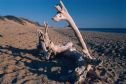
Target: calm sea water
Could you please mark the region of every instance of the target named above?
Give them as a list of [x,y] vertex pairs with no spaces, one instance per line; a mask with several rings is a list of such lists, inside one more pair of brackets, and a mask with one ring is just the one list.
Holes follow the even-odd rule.
[[126,34],[126,28],[80,28],[80,30],[85,31],[94,31],[105,32],[109,32],[118,33],[122,33]]

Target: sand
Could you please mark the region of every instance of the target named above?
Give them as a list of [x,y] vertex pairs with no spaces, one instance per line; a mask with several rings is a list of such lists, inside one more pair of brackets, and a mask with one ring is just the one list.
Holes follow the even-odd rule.
[[[65,78],[73,69],[72,64],[68,59],[65,59],[61,57],[54,59],[48,61],[40,59],[40,57],[36,55],[37,50],[36,49],[37,37],[36,32],[36,28],[38,28],[45,29],[42,27],[40,27],[28,22],[24,25],[18,23],[11,20],[8,20],[4,21],[0,20],[0,84],[52,84],[62,84],[66,83],[69,84],[71,83],[70,79],[65,79],[65,81],[61,78]],[[96,68],[94,74],[90,74],[89,72],[88,76],[86,80],[86,83],[95,84],[125,84],[126,82],[126,34],[116,33],[110,33],[86,31],[81,31],[82,34],[89,49],[92,56],[100,59],[103,60],[103,65]],[[71,41],[73,42],[75,47],[76,47],[80,52],[81,48],[72,30],[71,29],[63,28],[49,28],[49,35],[52,41],[57,44],[62,44]]]

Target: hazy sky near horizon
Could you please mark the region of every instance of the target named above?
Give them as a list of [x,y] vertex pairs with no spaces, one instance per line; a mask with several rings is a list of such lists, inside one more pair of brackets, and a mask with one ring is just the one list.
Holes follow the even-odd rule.
[[[126,28],[126,0],[62,0],[66,6],[66,7],[73,18],[78,26],[82,28],[82,27],[85,28]],[[61,26],[63,27],[67,25],[68,24],[64,21],[59,22],[55,22],[52,20],[51,19],[56,13],[56,11],[54,7],[57,3],[58,5],[59,0],[0,0],[0,14],[1,16],[8,15],[12,15],[20,17],[24,17],[31,20],[36,21],[42,24],[44,20],[45,21],[48,21],[49,25],[54,26]]]

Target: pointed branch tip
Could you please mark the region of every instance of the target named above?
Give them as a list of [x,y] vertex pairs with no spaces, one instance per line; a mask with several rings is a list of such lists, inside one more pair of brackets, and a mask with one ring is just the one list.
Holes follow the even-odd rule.
[[61,8],[67,12],[67,10],[63,2],[61,1],[63,0],[60,0],[60,2]]

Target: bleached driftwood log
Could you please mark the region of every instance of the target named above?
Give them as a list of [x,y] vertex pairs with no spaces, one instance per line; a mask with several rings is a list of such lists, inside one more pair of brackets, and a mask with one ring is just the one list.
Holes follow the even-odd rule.
[[[93,60],[93,59],[90,54],[87,47],[85,42],[84,41],[82,36],[79,30],[74,21],[68,12],[62,1],[60,0],[60,4],[54,7],[57,9],[58,13],[57,15],[52,18],[55,22],[56,21],[66,20],[73,30],[82,47],[82,50],[84,54],[88,57]],[[92,65],[89,64],[86,69],[82,68],[83,69],[80,68],[76,70],[78,71],[76,72],[81,73],[82,70],[84,72],[82,73],[88,72],[91,68]],[[80,75],[79,81],[82,81],[84,75],[82,75],[84,74]]]
[[48,24],[46,23],[44,23],[45,31],[44,33],[41,29],[39,29],[37,30],[39,39],[38,46],[37,45],[38,50],[45,54],[47,60],[49,60],[52,53],[54,53],[56,56],[56,54],[60,54],[62,56],[66,56],[64,57],[70,58],[70,59],[75,61],[77,67],[75,69],[76,74],[79,78],[79,82],[80,82],[84,79],[82,78],[86,78],[86,76],[87,72],[91,69],[91,65],[93,64],[91,64],[94,60],[94,62],[97,60],[90,59],[85,56],[83,56],[85,55],[79,52],[73,47],[73,43],[71,42],[66,43],[68,44],[62,45],[56,45],[49,39],[48,30]]
[[83,49],[81,50],[85,53],[83,54],[86,54],[86,56],[88,56],[91,60],[92,58],[88,50],[86,45],[80,32],[74,21],[68,12],[62,1],[60,1],[60,4],[54,7],[58,10],[58,14],[52,18],[54,21],[66,20],[69,24],[73,30],[82,47]]
[[66,43],[68,44],[62,45],[55,45],[49,38],[48,31],[48,27],[47,23],[44,23],[45,31],[44,33],[41,29],[38,29],[37,31],[39,39],[39,41],[37,47],[40,52],[44,55],[47,60],[49,60],[52,53],[56,54],[54,55],[59,54],[61,54],[61,56],[65,56],[73,60],[74,60],[77,65],[77,68],[75,70],[76,74],[80,77],[81,77],[80,75],[84,74],[86,78],[86,73],[83,73],[85,69],[85,63],[86,63],[83,57],[84,57],[82,54],[75,50],[77,49],[73,48],[73,43],[71,42]]
[[72,45],[73,47],[73,43],[71,42],[69,42],[64,45],[56,45],[49,39],[48,30],[48,24],[46,23],[44,23],[45,31],[44,33],[41,29],[39,29],[37,30],[39,39],[38,44],[37,46],[38,50],[42,51],[42,53],[47,53],[48,55],[47,54],[46,59],[49,59],[50,58],[50,54],[53,53],[55,54],[63,52],[70,49],[73,49]]

